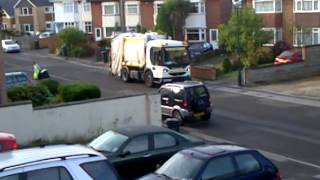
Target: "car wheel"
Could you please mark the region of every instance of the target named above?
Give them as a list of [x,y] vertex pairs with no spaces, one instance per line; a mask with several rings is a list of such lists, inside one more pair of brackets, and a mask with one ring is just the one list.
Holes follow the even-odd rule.
[[128,70],[126,69],[122,69],[121,72],[121,80],[124,82],[129,82],[130,79]]
[[173,114],[172,117],[178,120],[182,126],[184,124],[184,120],[179,111],[175,110],[174,112],[173,110]]
[[211,113],[208,113],[204,115],[200,118],[205,121],[209,121],[211,118]]
[[144,78],[145,84],[147,87],[153,87],[154,85],[153,80],[153,76],[151,71],[147,71],[145,74]]

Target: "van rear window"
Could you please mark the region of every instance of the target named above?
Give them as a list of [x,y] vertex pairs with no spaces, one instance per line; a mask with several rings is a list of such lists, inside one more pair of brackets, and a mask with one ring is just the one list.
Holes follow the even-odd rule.
[[200,98],[204,98],[209,96],[207,91],[205,87],[203,86],[197,86],[195,87],[189,88],[188,91],[189,95],[193,97]]

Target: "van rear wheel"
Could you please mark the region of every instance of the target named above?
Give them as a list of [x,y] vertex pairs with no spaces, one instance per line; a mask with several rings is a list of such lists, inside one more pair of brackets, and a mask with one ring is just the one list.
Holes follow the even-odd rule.
[[121,80],[124,82],[129,82],[130,80],[129,73],[127,69],[122,69],[121,72]]
[[154,86],[153,79],[153,75],[151,71],[147,71],[145,74],[144,78],[145,84],[145,85],[149,87],[153,87]]

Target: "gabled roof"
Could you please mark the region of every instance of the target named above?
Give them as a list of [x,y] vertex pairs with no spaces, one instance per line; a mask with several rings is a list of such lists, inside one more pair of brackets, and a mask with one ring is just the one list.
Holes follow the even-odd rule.
[[0,0],[0,5],[1,7],[5,12],[7,14],[11,17],[14,17],[14,5],[16,4],[18,0]]
[[30,3],[33,7],[44,6],[53,6],[53,3],[49,2],[49,0],[17,0],[17,1],[14,6],[14,8],[19,4],[20,4],[21,1],[26,1]]

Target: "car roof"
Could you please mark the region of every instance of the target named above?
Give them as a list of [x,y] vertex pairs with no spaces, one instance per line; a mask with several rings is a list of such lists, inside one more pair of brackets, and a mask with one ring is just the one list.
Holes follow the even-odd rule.
[[182,88],[186,88],[198,86],[205,85],[202,82],[198,81],[184,81],[184,82],[168,83],[160,87],[163,87],[161,88],[169,87],[173,87],[173,86]]
[[5,73],[5,76],[18,75],[27,75],[27,73],[23,72],[8,72],[10,73]]
[[249,149],[237,145],[227,144],[223,144],[219,145],[204,145],[191,148],[187,149],[181,151],[182,154],[190,155],[190,156],[202,159],[210,159],[210,158],[218,156],[232,153],[237,152],[248,151]]
[[15,136],[12,134],[8,133],[0,132],[0,140],[13,139],[15,139]]
[[14,41],[11,39],[10,39],[1,40],[4,42],[11,41]]
[[0,172],[3,171],[8,168],[20,167],[21,166],[47,160],[62,158],[78,156],[84,155],[95,156],[99,156],[104,157],[99,153],[90,148],[80,145],[52,145],[50,146],[39,147],[33,148],[25,149],[9,151],[8,152],[0,153]]
[[142,134],[156,133],[165,132],[173,132],[172,130],[165,128],[157,126],[130,126],[128,127],[124,127],[113,129],[113,131],[114,131],[127,136],[130,137],[136,136]]

